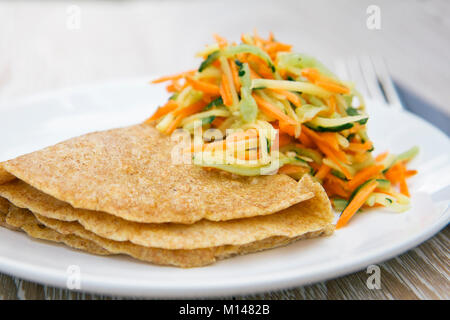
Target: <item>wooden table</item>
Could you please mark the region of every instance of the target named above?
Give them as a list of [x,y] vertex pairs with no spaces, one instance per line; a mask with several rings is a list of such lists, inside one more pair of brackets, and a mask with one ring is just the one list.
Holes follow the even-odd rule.
[[[379,55],[387,58],[391,72],[396,80],[446,113],[450,115],[450,92],[447,87],[450,80],[448,57],[450,50],[450,4],[446,1],[377,1],[381,14],[381,30],[369,30],[366,26],[367,8],[373,1],[277,1],[146,1],[81,2],[73,8],[69,2],[0,2],[0,102],[5,102],[45,90],[114,78],[141,76],[154,73],[169,73],[190,68],[199,63],[192,55],[200,47],[210,41],[213,31],[236,41],[242,31],[250,31],[256,26],[262,35],[271,30],[283,41],[294,44],[296,49],[324,58],[366,55]],[[293,289],[235,298],[302,299],[450,299],[449,270],[449,227],[413,250],[381,264],[381,290],[369,290],[366,285],[368,275],[365,270],[340,278]],[[74,293],[55,288],[47,287],[5,275],[0,275],[0,297],[4,299],[46,299],[105,298],[95,295]]]

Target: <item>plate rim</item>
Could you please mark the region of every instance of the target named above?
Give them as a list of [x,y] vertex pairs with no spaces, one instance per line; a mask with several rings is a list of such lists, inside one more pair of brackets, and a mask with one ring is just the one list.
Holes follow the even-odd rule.
[[[209,287],[196,287],[193,283],[187,284],[180,288],[179,284],[172,286],[161,283],[154,283],[150,287],[147,278],[140,282],[126,283],[124,279],[120,281],[107,276],[95,276],[83,273],[82,287],[81,292],[89,292],[101,294],[150,297],[178,298],[187,297],[214,297],[249,294],[278,289],[295,287],[342,276],[363,269],[369,265],[379,263],[401,254],[427,240],[444,228],[450,221],[449,206],[438,214],[440,214],[438,219],[425,230],[414,237],[403,240],[388,249],[370,250],[363,255],[359,254],[357,258],[344,263],[339,259],[337,264],[333,264],[333,267],[323,266],[314,271],[295,275],[294,266],[286,270],[280,275],[268,275],[267,272],[257,275],[245,281],[239,278],[239,283],[223,283]],[[65,289],[67,275],[56,268],[39,266],[24,262],[19,262],[7,257],[0,257],[0,271],[10,275],[46,285],[55,286]],[[58,96],[76,91],[127,83],[131,84],[146,83],[157,76],[149,76],[129,77],[100,81],[44,91],[16,99],[7,100],[0,103],[0,113],[13,110],[14,105],[25,103],[50,96]],[[406,110],[399,111],[412,117],[433,129],[437,133],[448,139],[447,135],[441,130],[422,118]],[[10,105],[6,108],[2,109],[5,105]]]
[[[409,239],[405,240],[389,250],[373,250],[359,258],[357,263],[353,260],[340,265],[335,265],[332,269],[324,267],[312,274],[291,275],[290,273],[267,280],[267,273],[262,274],[261,279],[252,279],[245,282],[235,283],[207,288],[199,288],[191,285],[184,287],[175,286],[168,288],[163,288],[168,284],[159,284],[150,288],[147,281],[131,284],[116,280],[112,281],[110,277],[95,277],[83,274],[82,289],[73,291],[120,296],[156,298],[180,298],[221,297],[259,293],[267,291],[296,287],[336,278],[361,270],[370,265],[382,262],[399,255],[413,248],[427,240],[444,228],[449,223],[450,217],[445,213],[449,211],[448,208],[441,213],[441,218],[425,231],[417,235],[413,240]],[[34,282],[66,289],[67,275],[55,268],[38,266],[27,263],[20,263],[4,257],[0,257],[0,271],[7,274]],[[41,279],[44,274],[46,279]],[[6,230],[10,233],[15,231]]]

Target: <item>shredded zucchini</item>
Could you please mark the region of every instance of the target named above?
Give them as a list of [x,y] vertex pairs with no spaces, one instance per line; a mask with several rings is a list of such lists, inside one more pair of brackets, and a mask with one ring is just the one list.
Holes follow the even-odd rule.
[[241,84],[241,100],[239,103],[239,109],[242,117],[245,122],[254,122],[257,116],[258,110],[257,104],[251,94],[251,85],[250,70],[247,63],[242,64],[240,63],[239,77]]
[[283,80],[258,79],[257,79],[253,79],[252,82],[252,88],[264,88],[279,89],[299,92],[311,94],[323,98],[327,98],[331,96],[330,92],[316,85],[306,82]]

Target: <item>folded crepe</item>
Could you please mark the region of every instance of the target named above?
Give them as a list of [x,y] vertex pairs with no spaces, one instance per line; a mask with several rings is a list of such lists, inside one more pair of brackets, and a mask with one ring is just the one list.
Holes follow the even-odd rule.
[[333,215],[329,201],[321,185],[306,175],[298,182],[285,175],[277,175],[253,177],[231,177],[218,172],[206,171],[196,166],[172,163],[170,159],[175,143],[169,137],[162,135],[151,125],[142,124],[130,127],[88,134],[0,164],[0,210],[3,214],[0,219],[7,227],[20,229],[32,237],[64,243],[71,247],[98,254],[126,254],[141,260],[159,264],[187,267],[202,266],[233,255],[257,251],[283,245],[299,239],[333,233]]
[[62,234],[41,224],[39,224],[32,214],[28,214],[28,210],[20,209],[12,205],[11,205],[5,219],[5,223],[11,228],[21,229],[32,237],[39,239],[63,243],[71,247],[99,255],[107,255],[111,253],[90,240],[78,237],[72,234]]
[[114,241],[100,237],[93,233],[86,230],[79,224],[75,222],[67,222],[50,219],[31,212],[32,211],[11,206],[8,214],[6,220],[9,226],[19,228],[32,237],[35,238],[57,242],[61,242],[71,247],[89,252],[95,254],[125,254],[140,260],[162,265],[169,265],[186,268],[191,267],[197,267],[207,265],[221,259],[236,255],[259,251],[284,245],[297,240],[302,239],[312,238],[332,232],[330,228],[307,233],[293,238],[285,237],[271,237],[261,240],[240,245],[227,245],[208,248],[187,250],[181,249],[172,250],[140,246],[127,241]]
[[10,179],[14,176],[45,193],[70,204],[74,207],[106,212],[124,219],[144,223],[162,223],[166,222],[193,223],[202,219],[217,221],[235,219],[273,213],[310,198],[314,195],[296,181],[285,175],[227,178],[220,172],[206,171],[196,166],[171,163],[171,152],[177,144],[150,125],[142,124],[129,127],[87,134],[3,163],[4,175],[3,181]]
[[9,209],[10,206],[9,201],[3,198],[0,198],[0,226],[11,229],[16,230],[16,228],[11,226],[6,223],[6,219]]

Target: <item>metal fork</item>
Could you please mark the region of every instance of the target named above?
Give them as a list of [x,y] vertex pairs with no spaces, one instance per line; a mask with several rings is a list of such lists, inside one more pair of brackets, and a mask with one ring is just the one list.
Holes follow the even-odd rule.
[[335,71],[338,77],[355,82],[358,90],[360,91],[362,95],[385,104],[390,108],[400,110],[404,109],[400,99],[396,90],[384,59],[380,57],[375,57],[364,56],[360,57],[354,57],[344,60],[338,60],[334,62]]

